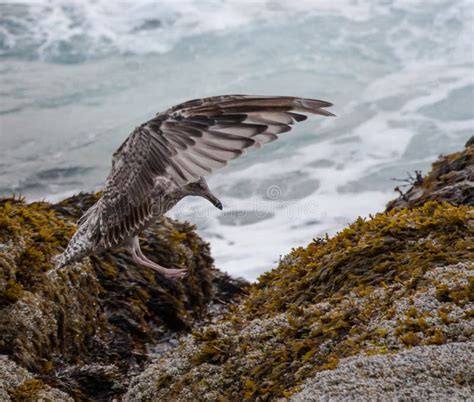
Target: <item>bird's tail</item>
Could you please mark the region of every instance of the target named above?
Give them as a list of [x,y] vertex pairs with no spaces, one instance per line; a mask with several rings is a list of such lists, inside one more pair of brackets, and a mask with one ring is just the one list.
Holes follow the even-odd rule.
[[78,220],[79,227],[69,242],[69,243],[64,252],[54,257],[54,261],[56,269],[62,268],[64,266],[81,259],[90,254],[95,248],[100,230],[98,222],[98,218],[95,213],[96,204],[88,210],[84,216]]

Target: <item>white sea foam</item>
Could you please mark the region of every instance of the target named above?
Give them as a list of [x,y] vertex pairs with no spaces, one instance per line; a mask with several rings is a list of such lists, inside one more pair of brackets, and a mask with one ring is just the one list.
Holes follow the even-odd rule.
[[[472,7],[469,0],[437,2],[430,3],[425,0],[401,0],[374,2],[370,1],[337,0],[332,2],[307,0],[295,2],[287,0],[237,1],[208,0],[204,1],[183,0],[177,1],[168,0],[159,2],[138,1],[78,0],[47,0],[25,1],[9,0],[1,3],[3,17],[0,25],[1,51],[2,55],[21,54],[29,58],[33,56],[60,62],[73,62],[117,52],[124,54],[162,53],[170,50],[183,39],[210,32],[227,32],[257,23],[262,25],[277,24],[289,17],[300,15],[324,15],[341,17],[350,21],[361,23],[396,12],[407,13],[407,18],[402,20],[400,25],[388,30],[388,42],[396,45],[400,56],[410,55],[418,59],[434,52],[423,53],[412,46],[414,40],[429,46],[445,40],[446,24],[456,24],[460,13],[472,14]],[[452,46],[461,51],[470,51],[468,32],[461,32],[463,37],[458,36],[455,25],[451,31],[454,39]],[[423,21],[425,11],[441,6],[444,12],[437,14],[434,21]],[[438,27],[438,35],[427,34],[424,23],[433,24]],[[419,30],[410,19],[420,19]],[[439,52],[447,50],[443,46]]]

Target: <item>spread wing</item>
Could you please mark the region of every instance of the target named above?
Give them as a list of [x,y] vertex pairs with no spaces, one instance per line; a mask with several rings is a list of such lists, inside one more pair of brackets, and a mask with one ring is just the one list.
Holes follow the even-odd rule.
[[324,109],[333,105],[324,101],[291,97],[275,97],[236,95],[228,95],[192,100],[173,107],[136,128],[114,154],[111,171],[107,180],[100,203],[100,223],[102,237],[108,247],[118,244],[150,217],[152,203],[151,194],[155,181],[159,177],[166,177],[173,186],[182,186],[209,174],[222,167],[248,150],[258,148],[262,145],[276,140],[279,134],[289,131],[293,123],[305,120],[308,113],[330,116],[333,114]]

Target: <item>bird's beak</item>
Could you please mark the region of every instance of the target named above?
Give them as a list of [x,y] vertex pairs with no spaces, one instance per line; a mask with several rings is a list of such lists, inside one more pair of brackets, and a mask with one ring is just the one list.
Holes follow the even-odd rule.
[[207,199],[217,208],[221,210],[223,209],[223,206],[221,202],[218,198],[211,194],[207,194],[209,195],[206,195],[206,199]]

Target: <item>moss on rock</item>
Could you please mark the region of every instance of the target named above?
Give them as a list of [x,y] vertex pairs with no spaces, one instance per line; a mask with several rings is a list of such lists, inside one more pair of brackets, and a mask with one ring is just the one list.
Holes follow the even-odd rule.
[[[336,369],[349,358],[399,354],[473,340],[474,276],[473,143],[465,151],[445,157],[433,165],[433,171],[380,214],[356,221],[332,238],[316,239],[306,247],[297,248],[281,260],[277,268],[261,276],[258,282],[249,288],[242,282],[232,280],[213,268],[208,245],[196,236],[191,225],[163,219],[158,226],[145,232],[142,241],[145,253],[163,265],[188,267],[190,275],[182,282],[169,281],[150,270],[135,266],[128,255],[120,250],[91,258],[57,271],[52,269],[51,258],[62,250],[75,229],[74,222],[98,197],[94,194],[81,194],[54,205],[43,202],[28,204],[21,198],[0,199],[0,352],[8,360],[0,361],[0,368],[18,364],[30,370],[10,377],[7,387],[0,374],[0,397],[20,400],[28,394],[38,395],[57,386],[80,400],[109,400],[127,390],[124,401],[197,400],[234,400],[263,401],[289,397],[299,391],[321,372]],[[216,307],[244,294],[248,296],[216,323],[202,325],[210,310],[217,317],[228,311]],[[128,385],[127,373],[139,371],[149,357],[148,345],[154,345],[156,359]],[[162,340],[176,333],[188,334],[177,348],[163,347]]]
[[[339,360],[357,354],[383,354],[421,345],[428,345],[472,339],[472,321],[465,315],[474,305],[472,287],[474,247],[474,211],[469,207],[430,202],[419,208],[399,210],[377,215],[368,220],[360,219],[331,239],[314,241],[306,248],[299,248],[283,259],[278,268],[262,276],[247,298],[226,320],[197,332],[169,356],[149,367],[145,373],[134,380],[125,400],[160,400],[166,397],[176,400],[218,400],[268,400],[289,395],[302,383],[317,372],[337,367]],[[172,375],[173,382],[155,382],[154,378],[164,378]],[[449,311],[449,319],[442,319],[444,311]],[[443,297],[439,297],[439,287],[444,289]]]
[[418,172],[413,184],[407,192],[400,194],[400,197],[390,202],[387,206],[387,211],[397,208],[421,206],[428,201],[432,200],[449,202],[454,205],[467,205],[474,206],[474,135],[467,142],[464,150],[459,152],[440,157],[432,166],[431,172],[424,177]]
[[261,315],[270,312],[277,312],[324,300],[338,292],[346,292],[357,287],[361,289],[390,282],[411,280],[415,283],[428,268],[433,266],[454,264],[460,261],[468,261],[474,251],[472,232],[474,228],[474,218],[473,209],[466,207],[455,208],[448,204],[430,202],[417,209],[405,209],[377,215],[368,220],[359,219],[336,236],[330,239],[317,239],[305,248],[298,248],[283,259],[278,268],[261,276],[254,292],[244,305],[251,314]]
[[404,207],[394,205],[389,211],[364,219],[359,219],[332,238],[316,239],[306,247],[296,249],[282,259],[277,268],[261,276],[258,282],[250,288],[248,297],[220,322],[200,329],[185,339],[179,347],[149,365],[147,369],[133,380],[124,401],[193,400],[233,400],[264,401],[289,397],[318,372],[337,368],[340,361],[352,356],[386,355],[411,349],[473,340],[474,276],[474,212],[470,195],[472,184],[466,191],[467,197],[453,198],[453,192],[445,187],[446,174],[471,175],[473,163],[472,147],[464,152],[446,157],[434,167],[433,179],[425,181],[426,191],[418,201]]
[[12,361],[6,356],[0,354],[0,400],[6,402],[26,402],[49,401],[58,401],[71,402],[74,400],[63,392],[46,384],[40,379],[35,377],[29,372]]
[[0,352],[34,373],[41,375],[44,381],[57,384],[78,398],[107,399],[122,392],[125,376],[130,368],[140,366],[148,357],[148,345],[156,343],[166,334],[190,330],[194,323],[206,317],[208,306],[223,285],[213,283],[219,275],[214,268],[208,245],[197,236],[192,225],[173,221],[165,218],[142,235],[143,251],[163,265],[187,267],[189,274],[183,281],[170,281],[149,269],[136,266],[123,250],[92,257],[58,270],[53,269],[52,258],[64,249],[76,228],[74,222],[98,197],[94,194],[81,194],[54,205],[44,202],[26,203],[22,198],[14,197],[0,199]]

